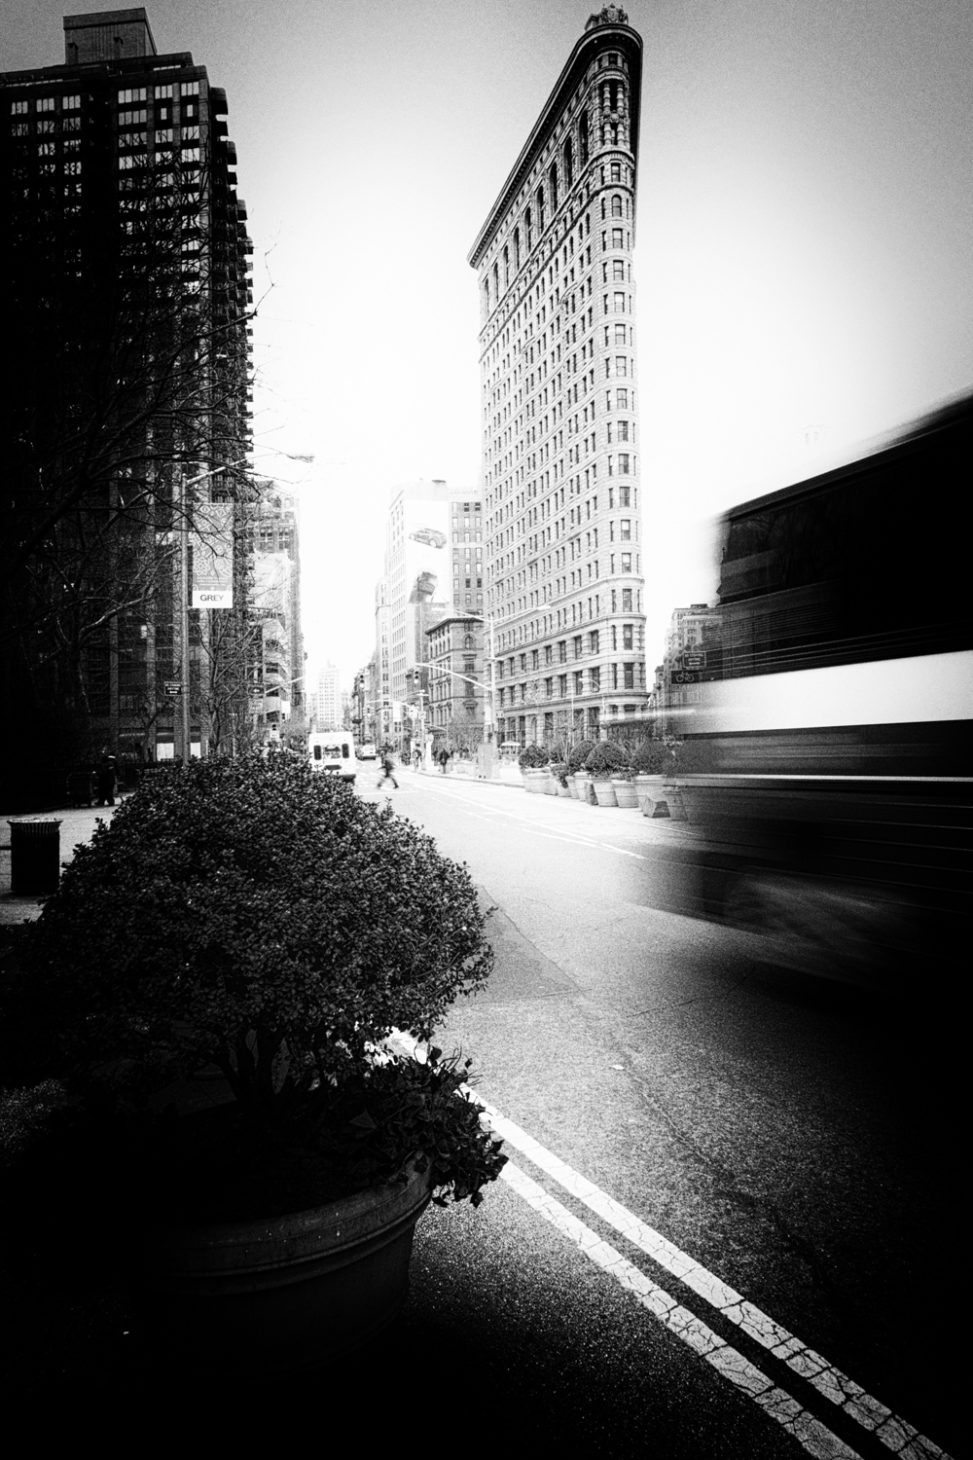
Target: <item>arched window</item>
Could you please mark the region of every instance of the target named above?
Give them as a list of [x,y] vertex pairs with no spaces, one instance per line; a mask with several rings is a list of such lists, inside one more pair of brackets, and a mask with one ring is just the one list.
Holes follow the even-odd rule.
[[611,201],[611,216],[614,218],[619,218],[623,216],[623,201],[621,195],[613,195]]
[[564,143],[563,152],[563,165],[565,181],[565,187],[570,188],[573,183],[573,146],[571,138],[569,136]]
[[580,162],[581,166],[587,165],[589,155],[589,131],[587,114],[583,113],[580,119],[579,126],[579,140]]
[[528,251],[532,248],[533,238],[532,212],[528,206],[525,213],[526,238]]
[[557,164],[553,163],[549,169],[549,182],[552,213],[557,210],[558,204],[558,177]]
[[519,271],[521,264],[520,241],[520,232],[518,226],[514,231],[513,237],[514,251],[514,265],[515,271]]
[[538,229],[543,232],[545,225],[545,199],[543,186],[537,190],[537,197]]
[[505,244],[503,252],[503,277],[504,289],[507,290],[510,284],[510,267],[509,248]]

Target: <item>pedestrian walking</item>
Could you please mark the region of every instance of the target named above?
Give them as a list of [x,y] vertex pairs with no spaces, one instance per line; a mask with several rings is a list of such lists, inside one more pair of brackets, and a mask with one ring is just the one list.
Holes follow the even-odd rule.
[[394,788],[398,790],[398,784],[393,775],[393,764],[390,756],[386,752],[382,757],[381,765],[382,765],[383,774],[378,783],[379,790],[387,779],[391,779]]
[[438,753],[437,757],[439,761],[442,773],[445,774],[449,758],[449,752],[444,746]]
[[97,784],[97,804],[101,806],[105,805],[114,806],[115,802],[114,797],[116,782],[116,775],[114,759],[103,755],[96,774]]
[[421,768],[422,752],[417,746],[414,751],[414,761],[417,772]]

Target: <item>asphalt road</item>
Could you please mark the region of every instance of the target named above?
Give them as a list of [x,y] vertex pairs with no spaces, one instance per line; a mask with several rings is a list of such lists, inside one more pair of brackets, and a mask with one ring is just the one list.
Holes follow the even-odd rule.
[[[956,991],[944,970],[942,988],[917,988],[907,1004],[760,965],[754,939],[652,908],[653,859],[682,828],[638,815],[497,786],[402,773],[394,807],[430,831],[445,854],[467,863],[487,905],[498,965],[487,990],[454,1010],[439,1042],[474,1056],[474,1087],[518,1132],[506,1147],[514,1168],[477,1212],[445,1212],[423,1220],[417,1235],[413,1311],[472,1316],[475,1341],[511,1354],[508,1380],[536,1371],[539,1354],[560,1355],[535,1383],[572,1433],[587,1435],[595,1455],[963,1454],[966,1428],[960,1401],[964,1272],[958,1170],[961,1086]],[[588,1255],[599,1238],[623,1259]],[[663,1448],[645,1448],[648,1432],[666,1439]],[[366,775],[358,794],[379,799]],[[645,1278],[664,1295],[640,1291]]]
[[[358,795],[384,801],[432,832],[444,854],[467,862],[487,907],[497,963],[488,988],[454,1008],[438,1042],[473,1055],[475,1090],[489,1105],[511,1161],[480,1207],[431,1208],[417,1226],[409,1304],[380,1342],[330,1371],[234,1393],[193,1393],[191,1382],[154,1372],[120,1294],[106,1287],[103,1274],[57,1263],[22,1299],[5,1371],[20,1387],[37,1434],[69,1420],[75,1436],[121,1434],[141,1452],[171,1423],[217,1423],[223,1440],[261,1422],[312,1423],[322,1439],[340,1437],[351,1414],[360,1445],[413,1456],[435,1449],[689,1460],[801,1460],[802,1456],[925,1457],[965,1454],[965,1226],[961,1226],[963,1037],[955,975],[914,990],[906,1005],[759,965],[754,940],[653,908],[658,851],[683,830],[639,815],[479,782],[396,771],[401,790],[378,792],[371,766],[360,769]],[[62,855],[91,832],[97,812],[68,813],[62,828]],[[84,1193],[65,1193],[66,1218]]]

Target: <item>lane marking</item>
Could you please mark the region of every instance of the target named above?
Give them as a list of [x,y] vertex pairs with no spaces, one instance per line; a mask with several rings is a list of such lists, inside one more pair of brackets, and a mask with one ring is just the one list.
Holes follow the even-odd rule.
[[508,1161],[500,1175],[520,1197],[641,1303],[656,1319],[722,1376],[737,1387],[800,1443],[809,1454],[821,1460],[863,1460],[860,1456],[784,1390],[780,1389],[760,1370],[636,1267],[546,1192],[544,1188]]
[[[948,1454],[778,1323],[550,1151],[474,1091],[464,1086],[467,1093],[482,1106],[491,1128],[584,1205],[702,1299],[817,1390],[826,1399],[880,1441],[901,1460],[952,1460]],[[412,1036],[396,1030],[390,1042],[421,1059],[423,1049]]]

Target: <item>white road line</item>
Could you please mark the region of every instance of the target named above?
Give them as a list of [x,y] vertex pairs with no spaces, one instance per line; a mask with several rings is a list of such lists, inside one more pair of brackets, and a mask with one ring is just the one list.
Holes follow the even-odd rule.
[[818,1460],[862,1460],[860,1456],[785,1391],[779,1388],[759,1369],[691,1313],[545,1191],[538,1183],[508,1161],[500,1175],[525,1201],[640,1302],[659,1321],[727,1380],[740,1389]]
[[[750,1302],[539,1143],[529,1133],[505,1117],[473,1090],[466,1090],[483,1108],[493,1130],[588,1208],[704,1300],[821,1393],[829,1401],[873,1435],[901,1460],[952,1460],[948,1454]],[[421,1055],[421,1048],[411,1036],[397,1031],[392,1040],[407,1052]]]

